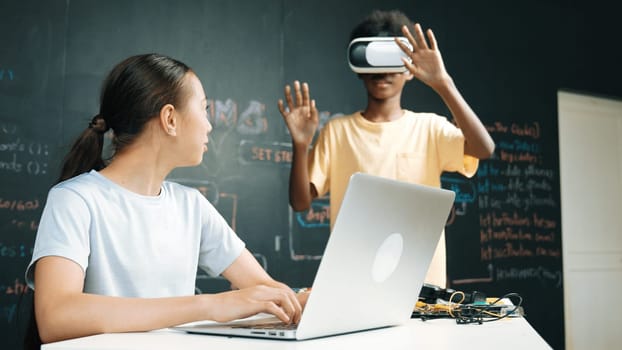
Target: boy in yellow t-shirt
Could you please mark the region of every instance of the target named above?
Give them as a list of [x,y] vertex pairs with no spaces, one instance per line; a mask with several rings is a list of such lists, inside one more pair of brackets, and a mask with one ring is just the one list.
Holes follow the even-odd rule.
[[[358,74],[367,91],[367,105],[363,111],[330,120],[321,131],[312,150],[308,150],[318,126],[318,112],[314,101],[310,97],[308,84],[295,81],[293,95],[289,84],[285,88],[285,103],[279,99],[279,108],[292,137],[293,155],[289,188],[291,207],[298,212],[307,209],[313,199],[330,191],[331,228],[338,213],[349,178],[356,171],[440,188],[440,177],[443,171],[456,171],[468,177],[475,175],[479,159],[489,158],[494,150],[494,142],[477,116],[462,97],[445,68],[433,33],[429,28],[425,36],[419,23],[413,26],[408,18],[399,11],[375,11],[352,30],[350,40],[363,37],[406,37],[412,48],[396,41],[409,59],[402,59],[405,67],[404,72]],[[444,117],[431,113],[417,113],[401,108],[401,96],[404,84],[416,77],[438,93],[450,111],[456,124],[452,124]],[[445,239],[442,235],[425,281],[443,288],[446,284]]]

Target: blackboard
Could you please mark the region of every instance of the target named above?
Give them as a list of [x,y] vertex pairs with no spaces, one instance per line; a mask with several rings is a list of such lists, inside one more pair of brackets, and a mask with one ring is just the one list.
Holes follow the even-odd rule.
[[453,289],[469,292],[480,291],[488,295],[500,296],[512,292],[519,293],[523,299],[523,304],[528,320],[542,335],[559,331],[558,319],[563,313],[563,280],[558,162],[555,154],[550,154],[546,126],[538,120],[518,122],[496,121],[486,126],[496,142],[496,149],[492,158],[481,162],[476,176],[468,180],[448,173],[442,176],[443,187],[456,191],[457,198],[446,228],[449,275],[448,283]]
[[[23,277],[23,269],[30,260],[34,238],[47,190],[56,175],[53,164],[61,136],[62,84],[64,33],[64,7],[61,1],[53,1],[41,8],[33,2],[1,2],[0,7],[0,34],[2,45],[0,53],[0,253],[0,342],[5,349],[17,348],[19,332],[16,325],[23,325],[28,315],[27,291]],[[21,298],[24,308],[17,308]]]
[[[102,79],[113,65],[131,54],[154,52],[170,55],[191,65],[201,79],[209,99],[213,131],[210,137],[210,149],[200,167],[177,169],[169,178],[199,188],[227,219],[269,273],[293,286],[307,286],[312,282],[328,236],[328,198],[319,198],[309,212],[295,213],[289,208],[287,189],[291,151],[289,136],[275,105],[285,83],[298,79],[308,81],[321,113],[321,126],[329,119],[364,108],[366,97],[361,81],[346,67],[345,50],[350,29],[373,8],[401,9],[412,18],[434,29],[448,70],[497,143],[494,158],[481,162],[477,175],[470,180],[454,174],[443,174],[443,185],[459,194],[447,226],[448,272],[451,288],[467,291],[478,290],[492,296],[514,291],[523,295],[528,320],[554,348],[563,348],[563,291],[559,197],[556,91],[562,87],[621,97],[620,51],[608,41],[617,40],[613,11],[607,11],[607,2],[567,3],[560,0],[543,3],[533,0],[510,5],[490,1],[378,2],[370,0],[340,2],[321,0],[306,3],[280,0],[248,0],[120,1],[11,0],[0,3],[0,269],[0,341],[4,348],[18,348],[20,323],[18,301],[28,294],[22,275],[29,261],[38,221],[49,188],[54,182],[67,147],[98,110],[98,95]],[[403,92],[404,108],[450,115],[436,94],[421,83],[411,82]],[[197,292],[214,292],[230,288],[225,281],[198,273]]]

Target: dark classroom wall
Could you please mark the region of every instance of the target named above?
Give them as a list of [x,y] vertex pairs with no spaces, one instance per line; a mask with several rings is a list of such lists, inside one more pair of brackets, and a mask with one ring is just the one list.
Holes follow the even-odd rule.
[[[86,1],[54,0],[44,2],[3,0],[0,4],[0,259],[0,342],[3,348],[19,348],[19,331],[30,294],[24,286],[23,271],[29,261],[39,218],[49,189],[58,174],[60,161],[70,143],[97,112],[99,88],[107,71],[123,58],[137,53],[160,52],[188,63],[200,76],[211,104],[211,147],[200,167],[172,172],[171,179],[200,188],[242,237],[271,275],[297,287],[311,284],[328,235],[327,199],[315,201],[312,212],[292,214],[287,202],[287,182],[291,155],[288,135],[275,104],[285,83],[298,79],[309,82],[323,120],[364,108],[366,96],[362,85],[344,61],[349,29],[374,8],[400,9],[425,27],[433,27],[447,68],[463,94],[497,141],[494,158],[482,162],[473,180],[452,174],[443,174],[443,186],[457,192],[457,200],[447,225],[448,275],[451,288],[468,292],[478,290],[495,297],[513,291],[522,294],[528,320],[554,348],[563,348],[563,301],[556,91],[563,88],[621,97],[620,53],[616,13],[608,1],[525,1],[513,4],[490,1],[324,1],[296,2],[280,0],[265,1]],[[413,81],[404,90],[403,107],[449,115],[438,96],[421,83]],[[214,292],[228,288],[227,282],[198,273],[197,292]]]

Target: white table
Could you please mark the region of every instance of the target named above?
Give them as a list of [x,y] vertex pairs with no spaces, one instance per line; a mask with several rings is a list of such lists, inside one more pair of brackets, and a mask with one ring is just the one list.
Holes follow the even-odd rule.
[[323,338],[301,341],[291,341],[227,337],[189,334],[166,329],[148,332],[105,334],[63,341],[44,345],[41,350],[114,350],[145,349],[143,350],[174,349],[192,350],[197,349],[256,349],[260,350],[301,349],[354,349],[358,350],[373,349],[461,349],[523,349],[534,350],[551,348],[529,324],[525,318],[510,318],[482,324],[457,325],[453,319],[436,319],[425,321],[418,319],[410,319],[405,325]]

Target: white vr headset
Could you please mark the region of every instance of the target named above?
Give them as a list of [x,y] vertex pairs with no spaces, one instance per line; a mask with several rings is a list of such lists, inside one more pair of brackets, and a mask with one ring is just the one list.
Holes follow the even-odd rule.
[[[408,57],[396,43],[394,37],[363,37],[352,40],[349,45],[347,50],[348,62],[351,69],[357,73],[387,73],[404,72],[407,70],[401,59],[402,57],[407,58],[410,62],[410,57]],[[411,45],[405,37],[399,37],[397,38],[412,50]]]

